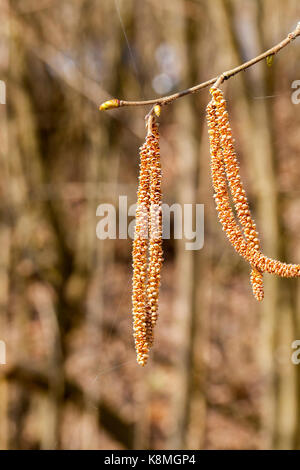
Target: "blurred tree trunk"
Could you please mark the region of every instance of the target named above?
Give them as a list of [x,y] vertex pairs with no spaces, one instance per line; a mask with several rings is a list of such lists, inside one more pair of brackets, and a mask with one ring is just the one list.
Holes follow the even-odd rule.
[[[14,186],[11,199],[12,209],[14,216],[28,221],[30,231],[34,229],[34,216],[39,210],[37,204],[30,201],[31,195],[36,194],[38,190],[45,187],[43,167],[39,147],[33,109],[30,97],[23,86],[27,71],[25,67],[25,52],[22,39],[22,29],[18,22],[13,22],[13,35],[11,42],[12,65],[10,71],[10,81],[11,85],[10,104],[14,112],[10,125],[10,139],[15,144],[10,146],[10,180]],[[47,426],[41,434],[41,447],[49,449],[59,446],[60,409],[63,390],[63,374],[61,332],[58,326],[56,313],[53,306],[45,311],[45,299],[36,296],[36,307],[42,319],[43,314],[47,314],[54,327],[50,329],[53,336],[52,348],[49,352],[49,360],[47,368],[51,383],[47,404],[41,408],[41,419],[47,422]],[[29,307],[22,309],[22,315],[18,315],[15,326],[20,333],[20,341],[17,347],[20,359],[24,354],[27,349],[26,340],[22,335],[29,320]],[[18,224],[15,229],[22,244],[28,237],[28,224]],[[25,293],[29,286],[19,277],[17,287]],[[38,247],[32,246],[33,251]]]
[[[171,444],[174,449],[186,448],[190,399],[191,355],[193,332],[192,328],[195,315],[195,255],[194,251],[187,251],[185,247],[186,240],[176,240],[176,273],[175,277],[176,289],[176,295],[174,308],[175,314],[176,328],[180,333],[177,356],[174,361],[177,366],[178,373],[176,390],[174,394],[174,409],[175,431]],[[196,201],[195,193],[196,145],[192,129],[193,121],[191,106],[186,100],[177,104],[176,115],[178,130],[176,134],[177,142],[177,151],[178,157],[177,161],[179,178],[177,186],[177,200],[183,210],[185,204]]]
[[[178,449],[199,446],[204,425],[203,395],[202,384],[199,375],[202,371],[202,359],[201,354],[195,346],[195,342],[199,340],[199,321],[202,311],[197,286],[199,271],[196,262],[198,256],[196,251],[186,249],[186,241],[183,233],[183,240],[176,240],[176,272],[175,270],[176,295],[174,306],[176,329],[178,333],[177,353],[174,362],[178,371],[173,399],[173,426],[168,447]],[[196,137],[196,130],[200,125],[195,112],[196,107],[191,99],[179,101],[175,106],[177,170],[178,174],[177,193],[177,201],[180,205],[183,213],[184,204],[195,204],[196,200],[199,174],[197,162],[198,154],[198,147]],[[195,79],[195,52],[197,37],[191,30],[192,25],[187,19],[183,0],[178,0],[172,3],[172,14],[177,19],[172,21],[173,26],[172,30],[166,29],[167,41],[176,41],[177,49],[179,54],[178,61],[181,65],[183,80],[191,76]],[[198,430],[193,422],[193,412],[198,412]]]
[[[244,142],[247,158],[247,167],[252,178],[254,191],[256,196],[258,227],[262,237],[263,251],[269,256],[276,259],[284,259],[280,241],[278,197],[275,172],[276,166],[271,101],[266,99],[254,100],[253,96],[273,95],[274,69],[262,69],[267,66],[261,63],[252,73],[252,78],[241,74],[240,87],[242,105],[237,111],[243,120]],[[292,448],[294,380],[292,376],[286,373],[286,363],[281,363],[277,353],[280,349],[280,345],[285,344],[291,333],[291,309],[282,311],[282,292],[286,287],[285,281],[274,276],[264,275],[265,289],[265,298],[260,307],[260,333],[258,355],[264,385],[262,391],[261,411],[262,423],[262,447],[267,448]],[[229,0],[223,0],[220,4],[223,8],[223,17],[226,21],[228,38],[230,42],[236,63],[241,63],[243,59],[241,40],[235,30],[233,3]],[[263,51],[267,46],[264,40],[264,33],[268,20],[263,16],[259,2],[254,6],[253,14],[258,52]],[[292,286],[290,282],[288,289]]]
[[[0,58],[0,75],[5,81],[1,80],[0,125],[0,139],[1,143],[0,152],[0,172],[2,176],[0,188],[1,196],[1,212],[0,235],[1,256],[0,269],[0,341],[3,341],[7,350],[8,342],[8,303],[9,281],[9,272],[11,260],[11,227],[9,209],[9,197],[8,190],[9,182],[8,175],[9,155],[7,101],[6,93],[7,89],[7,80],[10,61],[9,34],[10,36],[9,3],[7,0],[3,0],[0,5],[0,15],[1,19],[0,30],[1,53]],[[0,368],[0,449],[5,451],[9,446],[9,422],[8,418],[9,396],[9,386],[1,370],[7,366],[1,363]],[[5,351],[7,363],[7,355],[8,351]]]
[[[293,312],[297,311],[296,306],[296,298],[294,286],[295,281],[290,279],[281,279],[277,280],[278,288],[278,306],[275,312],[274,323],[274,343],[273,358],[275,373],[275,379],[274,386],[276,401],[273,445],[275,449],[294,449],[294,434],[296,429],[295,410],[297,406],[296,385],[296,372],[290,359],[290,346],[293,340]],[[257,4],[256,14],[258,43],[260,49],[265,50],[268,46],[268,38],[273,37],[274,25],[268,25],[268,5],[260,0]],[[266,118],[266,126],[268,130],[270,146],[273,154],[273,166],[278,176],[276,137],[276,125],[273,100],[264,99]],[[290,241],[284,233],[283,222],[283,216],[277,194],[276,195],[277,203],[278,259],[286,260],[288,255],[286,246]],[[273,67],[263,67],[261,86],[261,94],[267,96],[273,96],[278,67],[276,59]],[[284,16],[286,6],[280,5],[279,10]],[[276,180],[280,177],[274,177],[274,187],[278,193]]]
[[[295,365],[293,364],[295,370],[296,378],[296,407],[295,405],[296,410],[295,417],[296,423],[295,430],[293,438],[293,449],[300,450],[300,398],[299,400],[300,392],[300,364]],[[299,315],[300,309],[300,290],[298,286],[294,286],[294,294],[296,299],[296,303],[295,308],[293,312],[293,341],[300,339],[300,319]]]
[[[2,78],[5,78],[4,86],[1,87],[1,92],[6,94],[1,96],[0,113],[0,138],[1,142],[0,155],[0,170],[2,177],[0,188],[1,194],[1,212],[0,235],[1,256],[0,269],[0,341],[3,341],[5,345],[5,358],[7,364],[10,352],[8,348],[9,340],[8,303],[10,281],[9,276],[11,257],[11,237],[12,233],[11,226],[9,195],[8,187],[9,187],[8,171],[9,161],[8,117],[7,112],[7,99],[6,95],[7,87],[7,80],[9,65],[9,9],[8,2],[4,1],[0,7],[0,15],[2,19],[0,30],[0,41],[3,45],[3,53],[0,57],[0,73]],[[5,450],[9,448],[9,418],[8,414],[9,406],[9,386],[1,369],[7,367],[3,363],[0,367],[0,449]]]

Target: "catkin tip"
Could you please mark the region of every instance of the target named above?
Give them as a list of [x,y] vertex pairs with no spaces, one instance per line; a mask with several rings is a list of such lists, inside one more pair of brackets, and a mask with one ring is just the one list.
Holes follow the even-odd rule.
[[257,270],[256,269],[252,269],[250,277],[250,279],[252,287],[253,294],[256,300],[261,301],[264,299],[263,277],[263,274]]

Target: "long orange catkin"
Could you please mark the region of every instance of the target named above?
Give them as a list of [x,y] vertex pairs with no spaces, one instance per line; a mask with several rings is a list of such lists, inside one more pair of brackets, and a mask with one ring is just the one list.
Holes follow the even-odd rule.
[[[225,101],[221,90],[212,87],[210,91],[213,97],[207,108],[207,119],[209,130],[212,178],[218,214],[220,221],[229,240],[237,252],[250,263],[252,270],[250,278],[254,295],[257,300],[263,300],[263,284],[262,273],[266,272],[284,277],[300,277],[300,265],[288,264],[268,258],[260,252],[258,236],[255,224],[251,216],[245,192],[240,178],[237,160],[233,144],[233,140]],[[237,223],[230,202],[229,187],[236,211],[243,232]]]
[[[210,90],[216,110],[217,125],[219,130],[220,142],[222,149],[226,175],[229,186],[232,196],[236,212],[249,248],[260,249],[259,238],[255,223],[251,216],[249,205],[240,175],[238,162],[234,147],[234,141],[230,125],[228,113],[226,109],[226,101],[221,90],[213,87]],[[250,279],[254,296],[259,301],[263,300],[264,295],[263,286],[263,274],[255,268],[252,268]]]
[[161,171],[160,154],[158,125],[154,122],[152,126],[152,131],[153,141],[151,142],[150,157],[150,219],[150,231],[149,261],[148,272],[147,297],[147,319],[149,319],[148,326],[148,340],[151,346],[153,342],[153,330],[156,324],[158,316],[158,301],[160,282],[161,276],[160,276],[163,259],[162,244],[162,210],[161,206],[162,202],[161,183],[162,176]]
[[162,263],[162,231],[161,208],[161,173],[158,126],[152,115],[148,119],[148,131],[144,145],[140,148],[140,170],[136,216],[136,225],[133,246],[133,290],[132,294],[133,314],[133,327],[137,357],[137,361],[142,367],[146,364],[149,354],[149,350],[153,342],[153,330],[157,320],[159,287],[160,283],[160,274]]
[[146,141],[140,149],[140,169],[136,218],[135,234],[133,244],[133,249],[132,253],[133,261],[132,301],[133,309],[133,328],[137,358],[137,362],[143,366],[146,362],[148,357],[149,347],[147,340],[146,307],[147,303],[146,292],[148,245],[148,229],[149,195],[150,178],[149,165],[149,140],[147,136]]
[[216,112],[215,107],[211,101],[207,107],[207,119],[209,130],[211,161],[211,171],[213,186],[215,194],[214,195],[219,219],[226,234],[230,242],[238,253],[242,256],[247,259],[247,245],[241,230],[236,221],[230,203],[229,192],[228,194],[224,161],[220,141],[219,130],[217,125]]

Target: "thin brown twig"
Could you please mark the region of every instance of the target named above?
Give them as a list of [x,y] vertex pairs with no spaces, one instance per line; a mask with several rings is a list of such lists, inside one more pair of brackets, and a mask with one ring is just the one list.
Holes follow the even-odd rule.
[[128,101],[115,99],[104,103],[99,107],[100,110],[104,110],[127,106],[142,106],[159,104],[162,105],[166,105],[184,96],[195,93],[204,88],[214,84],[217,82],[218,86],[224,81],[268,57],[276,54],[293,40],[300,35],[300,21],[299,21],[295,30],[288,34],[286,38],[276,45],[263,53],[239,66],[224,72],[220,75],[209,80],[179,92],[166,96],[149,100],[137,101]]

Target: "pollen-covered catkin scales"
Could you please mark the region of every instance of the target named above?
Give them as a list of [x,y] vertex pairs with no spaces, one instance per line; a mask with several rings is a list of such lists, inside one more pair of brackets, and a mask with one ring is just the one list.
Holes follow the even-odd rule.
[[[217,206],[218,214],[224,230],[233,246],[239,254],[247,259],[248,248],[240,228],[237,224],[232,210],[230,204],[229,195],[227,189],[225,170],[225,165],[223,161],[223,156],[218,123],[216,117],[216,109],[213,103],[209,103],[207,110],[207,117],[209,129],[209,133],[211,154],[211,169],[213,184],[215,192],[215,199]],[[257,300],[263,300],[263,282],[262,275],[257,269],[253,269],[251,273],[251,281],[254,295]]]
[[151,346],[153,342],[153,330],[157,321],[158,311],[158,300],[160,281],[160,274],[163,260],[162,243],[162,218],[161,205],[162,201],[161,186],[161,166],[160,159],[159,136],[158,127],[155,121],[152,125],[152,134],[153,138],[152,145],[150,152],[150,222],[149,236],[150,234],[149,251],[148,282],[147,287],[147,322],[151,317],[151,321],[148,325],[148,339]]
[[[218,125],[225,168],[227,180],[229,185],[237,215],[241,225],[249,248],[260,249],[259,239],[255,224],[251,216],[250,209],[239,171],[239,167],[234,147],[234,141],[230,125],[228,113],[226,109],[226,101],[221,90],[213,87],[210,90],[216,110],[216,114]],[[263,293],[263,274],[256,269],[252,269],[250,278],[254,296],[258,300],[262,300],[264,296]]]
[[[214,97],[207,107],[207,119],[209,131],[211,162],[211,171],[217,209],[219,218],[223,228],[229,240],[237,252],[249,262],[252,268],[251,277],[251,282],[254,295],[258,301],[263,299],[263,282],[262,273],[266,272],[284,277],[300,277],[300,265],[287,264],[277,260],[272,260],[261,253],[259,249],[259,243],[255,224],[251,217],[245,193],[240,179],[238,166],[233,147],[233,141],[229,124],[227,112],[224,115],[224,104],[217,89],[216,97],[215,101]],[[230,203],[228,187],[231,191],[239,221],[243,231],[237,223],[232,209]],[[210,90],[214,94],[216,89]]]
[[226,109],[226,103],[221,90],[215,88],[211,88],[211,92],[216,110],[217,121],[220,134],[221,144],[226,174],[236,211],[240,222],[243,228],[244,234],[250,248],[254,247],[259,251],[259,241],[256,226],[251,216],[247,198],[239,172],[239,167],[234,147],[234,141],[233,139],[229,121],[228,113]]
[[250,279],[252,286],[253,293],[256,299],[259,300],[263,300],[264,296],[263,281],[262,273],[256,269],[254,267],[251,272]]
[[133,245],[133,282],[132,293],[133,315],[133,326],[137,358],[137,362],[142,365],[146,363],[148,356],[149,346],[147,342],[146,311],[147,298],[146,293],[147,268],[148,246],[148,229],[149,207],[149,189],[150,183],[149,160],[149,140],[147,136],[145,143],[140,149],[140,170],[137,207],[136,212],[136,220],[135,233]]
[[211,101],[207,107],[207,119],[209,130],[211,161],[211,172],[213,185],[215,193],[215,200],[219,218],[225,232],[229,240],[235,249],[241,256],[246,257],[247,253],[247,246],[240,228],[236,222],[230,203],[227,187],[224,162],[223,161],[223,157],[216,117],[216,109]]
[[140,150],[140,171],[136,217],[136,226],[133,247],[133,292],[132,296],[133,310],[133,327],[138,363],[143,366],[147,363],[149,349],[153,342],[153,330],[157,319],[158,303],[158,296],[160,281],[160,274],[162,262],[162,231],[161,208],[161,172],[158,127],[152,115],[148,120],[148,132],[145,143]]
[[300,264],[289,264],[282,262],[278,260],[274,260],[265,256],[265,255],[260,252],[255,250],[256,249],[251,249],[247,254],[247,258],[251,265],[256,267],[260,271],[278,275],[282,277],[300,277]]

